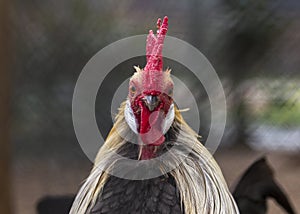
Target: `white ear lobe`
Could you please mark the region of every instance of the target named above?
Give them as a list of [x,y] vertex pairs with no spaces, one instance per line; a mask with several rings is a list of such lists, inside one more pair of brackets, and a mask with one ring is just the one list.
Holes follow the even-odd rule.
[[163,134],[166,134],[167,132],[170,128],[173,123],[175,116],[175,112],[174,105],[173,103],[170,107],[165,119],[163,127]]
[[134,133],[138,134],[137,126],[137,122],[134,114],[130,104],[130,101],[127,99],[125,108],[124,113],[125,119],[128,125]]

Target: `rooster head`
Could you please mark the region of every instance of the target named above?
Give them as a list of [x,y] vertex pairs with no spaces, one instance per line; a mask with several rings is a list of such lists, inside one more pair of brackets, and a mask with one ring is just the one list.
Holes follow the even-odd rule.
[[168,29],[168,18],[165,16],[162,22],[159,18],[157,24],[157,34],[155,35],[152,30],[150,30],[147,38],[146,52],[147,62],[146,66],[142,69],[135,67],[136,71],[130,80],[129,87],[129,91],[127,103],[125,111],[125,119],[132,130],[139,135],[141,159],[149,159],[155,157],[155,152],[160,145],[164,143],[165,139],[164,135],[168,130],[172,124],[174,119],[173,89],[173,82],[170,76],[170,70],[163,71],[162,54],[163,43]]

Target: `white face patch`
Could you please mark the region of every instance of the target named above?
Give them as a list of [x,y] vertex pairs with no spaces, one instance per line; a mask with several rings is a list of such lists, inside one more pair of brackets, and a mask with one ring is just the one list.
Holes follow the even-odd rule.
[[[127,98],[124,114],[125,114],[125,119],[128,125],[134,133],[138,134],[138,129],[137,131],[138,124],[137,126],[137,121],[134,114],[130,104],[130,102]],[[171,104],[171,105],[164,121],[163,128],[163,134],[166,134],[167,132],[170,128],[173,122],[175,117],[175,113],[174,104]]]
[[172,103],[169,109],[165,119],[164,121],[163,128],[163,134],[166,134],[167,132],[170,128],[174,120],[175,116],[174,104]]
[[135,134],[138,134],[137,126],[137,122],[134,114],[130,104],[130,101],[127,99],[124,113],[125,117],[125,119],[127,123],[131,129]]

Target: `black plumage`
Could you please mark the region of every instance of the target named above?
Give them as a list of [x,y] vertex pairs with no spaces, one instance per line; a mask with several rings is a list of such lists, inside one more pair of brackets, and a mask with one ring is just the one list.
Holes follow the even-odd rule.
[[246,171],[241,178],[236,187],[233,193],[233,197],[234,197],[241,213],[244,214],[263,214],[267,213],[267,199],[272,198],[276,200],[278,204],[280,204],[285,211],[290,214],[294,214],[295,212],[292,207],[289,201],[287,196],[278,183],[274,179],[273,171],[268,164],[265,158],[261,158],[251,165]]
[[104,187],[103,192],[99,197],[96,202],[90,213],[95,214],[102,214],[107,213],[114,214],[125,213],[123,214],[143,213],[147,214],[156,213],[166,214],[171,213],[177,214],[181,213],[180,202],[180,197],[173,178],[169,176],[163,176],[156,178],[145,180],[128,180],[110,176],[110,177]]
[[40,199],[37,206],[37,213],[40,214],[65,214],[69,213],[69,211],[75,198],[75,196],[74,195],[71,195],[67,196],[47,196]]

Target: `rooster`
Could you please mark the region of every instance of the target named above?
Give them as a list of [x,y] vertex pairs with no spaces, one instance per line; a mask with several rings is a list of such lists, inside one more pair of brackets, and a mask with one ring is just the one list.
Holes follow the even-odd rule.
[[264,157],[255,162],[245,171],[240,179],[237,184],[233,193],[235,199],[239,208],[241,214],[263,214],[267,213],[267,199],[271,198],[276,200],[277,203],[289,214],[296,214],[286,194],[279,184],[276,181],[274,177],[274,173],[272,169],[267,162],[266,158]]
[[[158,19],[157,24],[157,34],[150,30],[147,38],[146,53],[147,65],[143,68],[135,67],[135,72],[129,81],[129,91],[127,100],[123,102],[116,117],[114,125],[97,155],[93,169],[78,193],[70,211],[71,214],[98,213],[174,213],[201,214],[205,213],[232,214],[239,213],[237,206],[229,190],[218,165],[210,153],[199,141],[199,136],[187,125],[173,99],[173,82],[171,78],[169,69],[163,71],[162,50],[164,41],[168,28],[168,18],[164,16],[164,20]],[[168,154],[167,163],[158,160],[151,165],[152,169],[160,171],[162,175],[148,179],[136,179],[131,180],[112,175],[116,171],[123,168],[122,162],[126,157],[137,161],[135,169],[127,173],[132,175],[146,173],[141,166],[146,161],[157,159],[164,154]],[[170,165],[176,165],[172,170],[167,170]]]

